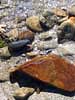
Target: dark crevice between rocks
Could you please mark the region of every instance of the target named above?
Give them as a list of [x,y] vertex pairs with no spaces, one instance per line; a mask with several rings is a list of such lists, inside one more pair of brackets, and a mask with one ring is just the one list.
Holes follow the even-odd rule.
[[30,87],[35,88],[36,92],[38,88],[39,90],[40,88],[40,91],[46,92],[55,93],[67,96],[71,97],[75,95],[75,91],[71,92],[70,92],[57,88],[56,87],[46,83],[40,81],[36,79],[35,79],[27,74],[26,74],[22,72],[17,71],[10,74],[10,79],[11,83],[13,83],[18,82],[20,87]]

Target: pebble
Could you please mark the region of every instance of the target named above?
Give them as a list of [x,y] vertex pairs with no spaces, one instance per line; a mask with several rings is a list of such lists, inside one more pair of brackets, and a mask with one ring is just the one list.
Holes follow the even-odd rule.
[[20,88],[16,90],[15,89],[14,96],[15,98],[21,100],[26,100],[24,99],[34,93],[35,89],[26,87],[22,87]]
[[31,58],[38,56],[40,54],[37,52],[34,51],[26,53],[27,56]]
[[30,42],[28,39],[22,39],[24,40],[20,40],[12,42],[8,44],[8,47],[11,53],[17,51],[24,49],[24,48],[28,46],[26,45],[31,43]]
[[26,20],[26,25],[31,29],[35,31],[42,32],[40,31],[44,31],[43,30],[40,24],[40,17],[38,16],[30,16],[32,17],[28,17]]
[[10,58],[11,56],[11,55],[9,51],[8,46],[1,48],[0,51],[0,57],[5,58]]

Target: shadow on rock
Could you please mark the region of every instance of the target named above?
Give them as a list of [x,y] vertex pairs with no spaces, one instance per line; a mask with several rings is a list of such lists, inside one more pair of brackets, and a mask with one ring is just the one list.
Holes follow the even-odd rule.
[[[11,83],[19,82],[18,83],[20,87],[28,87],[35,88],[35,89],[38,93],[37,89],[40,89],[40,91],[47,92],[55,93],[67,96],[71,97],[75,95],[75,91],[71,92],[65,91],[61,89],[55,87],[49,84],[44,83],[36,79],[35,79],[28,75],[24,73],[17,71],[16,72],[10,73],[10,79]],[[27,99],[26,98],[26,100],[27,100]]]

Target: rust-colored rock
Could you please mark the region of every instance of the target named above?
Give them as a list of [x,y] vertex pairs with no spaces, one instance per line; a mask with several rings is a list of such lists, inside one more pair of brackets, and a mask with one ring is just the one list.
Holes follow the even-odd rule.
[[72,64],[66,60],[56,55],[52,54],[50,56],[50,54],[46,56],[41,56],[34,58],[30,61],[25,63],[25,64],[22,65],[17,68],[16,69],[15,71],[18,71],[16,70],[23,72],[33,77],[34,78],[35,78],[45,83],[47,83],[57,87],[66,91],[73,92],[71,91],[75,91],[75,65]]

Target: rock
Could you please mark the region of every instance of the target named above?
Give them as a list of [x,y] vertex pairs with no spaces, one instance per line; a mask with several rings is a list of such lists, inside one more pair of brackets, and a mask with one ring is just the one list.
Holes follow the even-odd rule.
[[32,32],[28,30],[29,31],[25,31],[18,34],[18,38],[21,40],[22,39],[27,39],[31,41],[31,43],[34,39],[34,35],[36,35]]
[[[11,74],[15,73],[17,71],[22,72],[34,78],[43,82],[47,84],[47,83],[63,90],[68,91],[70,92],[75,91],[75,65],[72,64],[67,60],[59,56],[52,54],[48,54],[50,55],[45,55],[34,58],[28,62],[26,62],[23,64],[15,68],[14,71],[11,71]],[[16,78],[16,77],[17,76],[13,77]]]
[[15,29],[13,29],[7,33],[6,34],[10,39],[14,39],[18,37],[18,31],[16,27]]
[[[44,41],[40,41],[36,43],[38,49],[42,50],[46,49],[44,50],[49,49],[53,49],[57,47],[58,45],[57,39],[51,39],[53,40]],[[32,47],[34,48],[35,43],[33,41]]]
[[75,43],[73,42],[67,42],[63,44],[61,44],[57,47],[59,48],[57,48],[53,51],[52,52],[52,53],[57,54],[62,56],[67,55],[75,55]]
[[14,97],[17,99],[22,100],[26,100],[24,99],[34,93],[35,90],[32,88],[24,87],[20,87],[22,88],[17,89],[14,94]]
[[61,22],[61,25],[60,25],[58,30],[61,30],[57,33],[58,37],[58,41],[61,42],[65,39],[66,40],[75,40],[75,17],[70,17],[66,22],[65,20],[62,24]]
[[9,51],[8,46],[1,48],[0,51],[0,57],[5,58],[10,58],[11,56],[11,55]]
[[26,20],[26,23],[29,28],[35,31],[42,32],[40,31],[44,31],[43,30],[40,24],[40,17],[38,16],[30,16],[32,17],[28,17]]
[[9,47],[10,52],[13,52],[21,50],[25,48],[26,46],[27,48],[27,44],[30,44],[30,41],[28,39],[24,39],[24,40],[15,41],[8,44],[8,49]]
[[52,31],[48,31],[46,32],[40,33],[39,35],[39,39],[42,40],[51,40],[52,38],[56,38],[57,36],[56,32]]
[[60,8],[56,7],[57,8],[53,8],[49,11],[55,14],[56,16],[61,17],[66,17],[67,16],[67,12],[64,10]]
[[43,28],[46,30],[53,27],[57,22],[57,17],[52,13],[48,11],[46,12],[44,13],[46,14],[42,14],[44,15],[40,17],[40,22]]
[[27,55],[27,56],[31,58],[35,57],[39,55],[37,52],[32,51],[25,54]]
[[71,6],[67,11],[70,16],[75,16],[75,5],[73,6]]
[[66,11],[63,10],[59,8],[53,8],[49,11],[47,11],[43,13],[43,17],[40,18],[40,21],[43,26],[48,28],[52,28],[53,26],[59,22],[61,22],[67,19],[67,15]]

